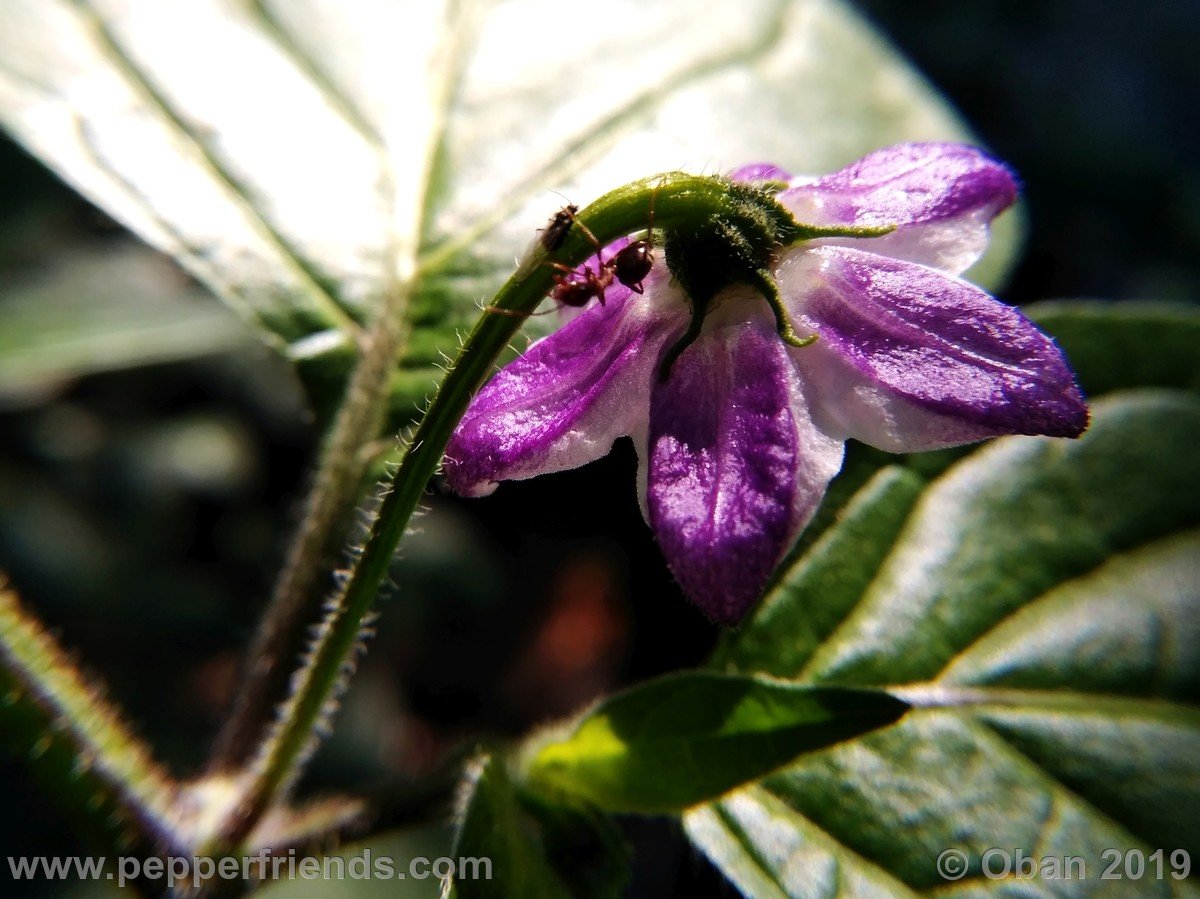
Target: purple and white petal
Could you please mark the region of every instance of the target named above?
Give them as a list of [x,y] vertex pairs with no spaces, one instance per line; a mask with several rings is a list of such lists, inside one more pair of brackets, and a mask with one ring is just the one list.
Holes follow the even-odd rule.
[[809,418],[799,379],[783,343],[756,310],[743,320],[710,329],[678,358],[668,379],[653,389],[646,467],[649,521],[673,574],[686,593],[711,619],[726,624],[737,623],[757,600],[772,573],[818,505],[828,483],[841,466],[843,444],[819,432]]
[[751,182],[773,181],[788,182],[792,180],[792,175],[783,169],[771,163],[753,163],[741,166],[729,172],[727,177],[734,181]]
[[980,257],[987,245],[989,221],[1016,200],[1016,180],[1008,168],[972,146],[943,143],[901,144],[880,150],[839,171],[780,192],[778,198],[803,224],[871,227],[896,226],[895,232],[873,239],[826,239],[820,243],[858,246],[880,254],[920,263],[958,275]]
[[780,289],[799,329],[814,329],[820,340],[792,353],[815,398],[814,418],[832,436],[851,437],[892,452],[922,451],[1008,433],[1076,437],[1087,427],[1087,409],[1071,371],[1057,346],[1015,309],[1000,302],[973,285],[919,265],[841,247],[812,247],[785,255],[778,272]]
[[444,465],[446,484],[460,495],[479,496],[492,492],[500,480],[521,479],[576,467],[605,455],[619,436],[645,430],[650,391],[664,343],[675,338],[686,323],[654,306],[625,296],[610,296],[605,305],[593,305],[553,334],[536,343],[498,373],[478,392],[447,446]]

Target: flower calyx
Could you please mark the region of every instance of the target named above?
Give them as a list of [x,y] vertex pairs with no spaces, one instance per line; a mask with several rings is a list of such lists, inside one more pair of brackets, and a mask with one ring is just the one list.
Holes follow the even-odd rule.
[[692,304],[692,316],[686,331],[665,354],[659,370],[660,381],[666,380],[677,357],[698,338],[714,298],[724,289],[742,284],[757,290],[771,307],[779,337],[790,346],[805,347],[818,340],[816,334],[800,336],[787,314],[772,271],[780,251],[798,242],[823,237],[876,237],[889,233],[894,228],[832,228],[801,225],[774,196],[784,184],[773,181],[749,183],[713,178],[721,196],[720,208],[707,215],[694,217],[662,231],[667,267]]

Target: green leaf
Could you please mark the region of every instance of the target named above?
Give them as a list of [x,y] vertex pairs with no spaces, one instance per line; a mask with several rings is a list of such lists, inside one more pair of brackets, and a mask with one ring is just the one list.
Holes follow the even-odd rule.
[[490,877],[462,877],[454,880],[455,895],[461,899],[506,899],[511,896],[552,899],[615,899],[621,895],[628,876],[626,851],[612,822],[601,814],[576,803],[550,803],[520,792],[510,778],[501,760],[483,755],[468,766],[453,855],[457,858],[490,858]]
[[[798,171],[827,172],[876,147],[905,140],[968,138],[951,109],[855,15],[835,0],[763,0],[724,8],[703,1],[610,6],[600,16],[584,5],[460,0],[417,4],[264,0],[166,7],[154,0],[24,0],[8,5],[0,38],[0,119],[28,147],[94,201],[155,246],[171,253],[293,358],[345,372],[361,325],[384,303],[403,310],[411,333],[400,367],[415,378],[397,382],[397,406],[419,399],[456,338],[513,268],[513,260],[567,195],[580,204],[618,184],[685,164],[707,172],[767,158]],[[991,269],[1007,267],[1015,246],[1011,235],[992,241]],[[318,404],[329,401],[328,368],[320,366],[310,385]]]
[[1057,340],[1073,366],[1086,394],[1095,395],[1135,387],[1166,387],[1200,390],[1200,305],[1143,301],[1115,302],[1077,300],[1040,302],[1023,309],[1031,319]]
[[893,723],[907,711],[905,703],[879,691],[809,688],[772,680],[696,671],[673,674],[644,683],[607,699],[588,712],[563,735],[544,735],[529,746],[523,772],[531,786],[550,795],[560,793],[590,801],[609,811],[660,812],[678,810],[712,798],[790,762],[800,755]]
[[[1200,495],[1192,488],[1200,479],[1200,399],[1175,391],[1117,393],[1095,405],[1092,428],[1079,441],[1005,437],[973,454],[924,487],[913,473],[886,468],[858,494],[841,522],[824,533],[742,631],[722,647],[717,660],[726,671],[771,671],[809,685],[880,686],[916,707],[899,725],[810,756],[751,787],[687,814],[689,836],[748,896],[903,895],[935,889],[950,894],[1003,894],[1014,882],[985,878],[981,855],[994,846],[1040,858],[1073,855],[1085,859],[1087,880],[1027,885],[1052,891],[1068,885],[1072,895],[1197,896],[1193,883],[1172,879],[1100,880],[1106,848],[1200,852],[1200,781],[1195,766],[1200,744]],[[938,876],[935,859],[951,847],[966,852],[970,867],[958,886]]]
[[717,649],[711,663],[716,667],[792,678],[853,607],[889,550],[926,482],[919,475],[898,466],[888,466],[878,471],[845,506],[836,526],[826,530],[819,539],[785,574],[742,631],[727,637]]
[[197,357],[245,346],[252,335],[238,319],[162,257],[144,247],[130,245],[103,251],[76,249],[50,261],[50,269],[6,287],[0,301],[0,403],[11,404],[27,399],[38,400],[64,381],[92,373]]

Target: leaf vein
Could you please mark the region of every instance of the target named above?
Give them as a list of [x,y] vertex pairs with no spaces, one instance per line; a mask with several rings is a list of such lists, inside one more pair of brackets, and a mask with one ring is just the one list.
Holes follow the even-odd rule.
[[519,208],[540,185],[562,182],[583,169],[617,141],[626,128],[645,116],[663,100],[691,82],[752,60],[768,52],[783,41],[786,31],[783,25],[789,3],[780,1],[756,37],[745,45],[697,61],[674,72],[630,99],[627,103],[568,140],[561,151],[519,183],[495,204],[489,214],[481,217],[476,224],[463,230],[455,237],[424,254],[419,261],[423,272],[439,272],[454,256],[489,232]]
[[245,0],[245,11],[291,60],[296,67],[325,97],[345,122],[376,150],[385,164],[391,165],[384,140],[351,96],[339,87],[331,75],[321,66],[319,62],[298,43],[291,31],[272,10],[266,0]]
[[[977,731],[984,731],[991,735],[1011,753],[1029,766],[1042,781],[1045,787],[1049,790],[1052,801],[1056,803],[1061,801],[1060,796],[1076,800],[1098,819],[1109,823],[1122,834],[1122,838],[1134,842],[1139,841],[1139,836],[1129,830],[1125,824],[1114,819],[1090,800],[1058,779],[1039,762],[1015,744],[1010,737],[989,723],[976,717],[967,723],[970,728]],[[1042,821],[1042,827],[1048,824],[1051,818]],[[1055,795],[1056,790],[1061,795]]]
[[[1025,599],[1006,611],[945,661],[940,669],[929,681],[935,681],[944,676],[949,668],[966,656],[976,647],[1012,619],[1062,590],[1067,589],[1094,576],[1100,571],[1128,558],[1139,555],[1148,549],[1171,538],[1158,535],[1149,539],[1114,551],[1108,548],[1091,567],[1051,586]],[[1163,644],[1161,628],[1154,641],[1158,646]],[[1160,618],[1156,612],[1155,619]]]
[[292,271],[300,287],[318,309],[341,328],[357,333],[358,324],[337,298],[323,286],[321,277],[312,264],[254,203],[246,184],[227,166],[202,134],[188,124],[163,93],[155,87],[133,58],[127,53],[101,14],[91,6],[89,0],[70,0],[97,48],[131,89],[140,94],[159,112],[162,121],[195,151],[197,159],[234,200],[243,216],[276,251],[284,265]]

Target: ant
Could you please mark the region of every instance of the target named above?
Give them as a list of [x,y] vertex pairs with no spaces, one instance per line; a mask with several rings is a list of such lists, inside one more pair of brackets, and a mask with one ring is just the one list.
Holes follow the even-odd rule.
[[651,238],[653,219],[653,204],[652,200],[645,237],[630,242],[607,261],[603,259],[600,242],[585,224],[574,217],[577,208],[569,206],[558,213],[547,232],[553,229],[563,216],[576,224],[596,247],[597,266],[595,270],[586,265],[579,271],[559,263],[549,263],[566,274],[555,275],[555,287],[551,295],[554,300],[566,306],[582,307],[595,297],[603,305],[607,289],[615,280],[639,295],[643,294],[643,281],[650,273],[654,260]]
[[[654,212],[652,198],[645,237],[632,241],[607,260],[602,258],[602,247],[598,239],[577,216],[578,208],[575,204],[567,204],[553,216],[536,241],[547,251],[552,252],[561,247],[572,225],[577,225],[596,248],[597,266],[595,270],[585,264],[580,271],[558,262],[543,262],[562,273],[554,275],[555,285],[550,296],[559,304],[576,308],[584,306],[594,298],[604,303],[607,289],[615,280],[639,295],[643,294],[643,282],[650,273],[654,259],[651,232]],[[486,311],[510,315],[519,314],[523,316],[542,313],[517,313],[489,305]]]

